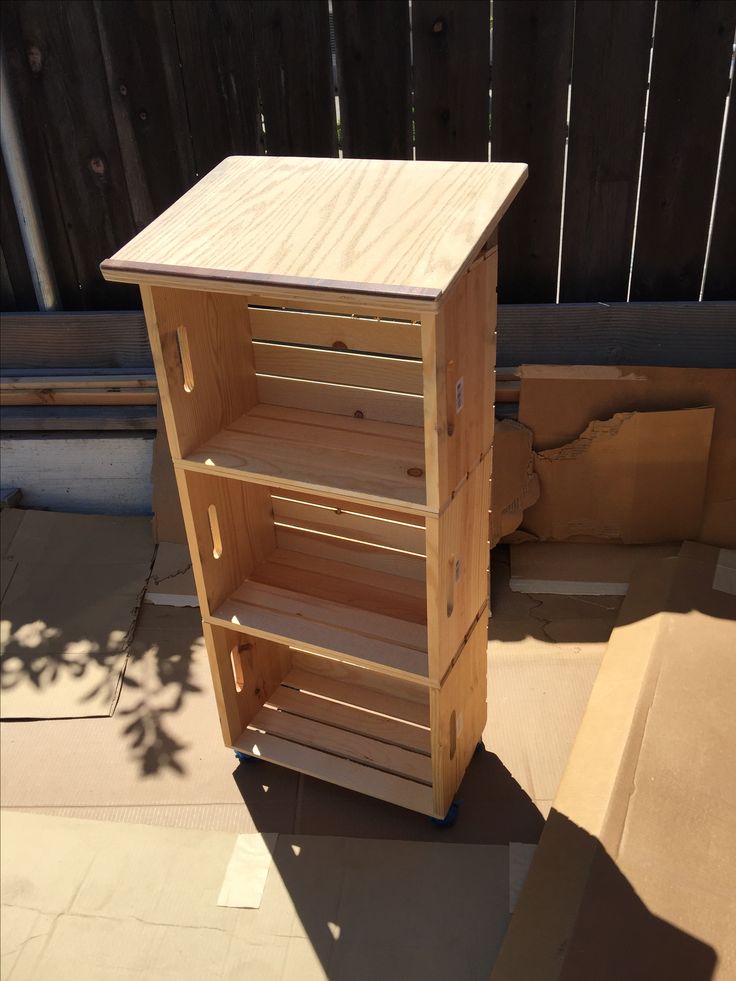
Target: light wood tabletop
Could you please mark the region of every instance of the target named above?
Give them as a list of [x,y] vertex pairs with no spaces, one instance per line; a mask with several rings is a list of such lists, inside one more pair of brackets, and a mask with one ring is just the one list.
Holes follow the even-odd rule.
[[177,202],[100,267],[106,280],[171,284],[173,279],[253,288],[263,286],[368,294],[435,303],[484,245],[525,180],[528,167],[521,163],[394,161],[255,156],[227,157]]

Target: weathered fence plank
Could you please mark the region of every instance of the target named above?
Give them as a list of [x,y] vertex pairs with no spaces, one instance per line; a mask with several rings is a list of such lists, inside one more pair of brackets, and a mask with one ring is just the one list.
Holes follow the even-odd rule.
[[203,176],[228,155],[263,153],[251,18],[251,4],[242,0],[178,0],[172,6],[188,112],[189,128],[194,154],[197,176]]
[[177,40],[170,5],[146,0],[94,0],[114,120],[118,135],[136,227],[140,230],[168,207],[195,182],[195,171],[191,142],[188,138],[188,120],[179,62]]
[[578,0],[576,7],[560,293],[561,302],[626,300],[635,217],[647,79],[654,13],[654,0]]
[[730,0],[683,0],[678,3],[659,3],[655,31],[650,92],[631,291],[631,299],[697,299],[701,286],[723,116],[736,17],[736,5]]
[[268,154],[316,156],[337,156],[337,139],[334,88],[332,77],[328,0],[302,0],[298,4],[285,0],[256,0],[252,7],[258,79],[265,123],[265,139]]
[[412,158],[411,119],[409,5],[405,0],[375,0],[369,4],[361,0],[333,0],[333,13],[336,42],[342,149],[345,157],[389,159],[408,159]]
[[0,197],[0,307],[4,310],[37,310],[37,305],[30,272],[26,259],[19,226],[16,216],[4,161],[0,154],[0,168],[1,174]]
[[412,30],[414,65],[414,103],[417,159],[460,160],[487,160],[489,139],[490,7],[488,0],[414,0],[412,7]]
[[491,124],[491,156],[493,160],[526,162],[530,165],[528,181],[503,224],[499,254],[499,301],[506,303],[524,302],[531,303],[553,302],[556,298],[568,91],[571,63],[574,5],[573,0],[494,0]]
[[134,287],[106,285],[97,268],[101,257],[112,253],[134,234],[135,226],[110,101],[93,4],[72,0],[61,4],[43,0],[35,3],[6,2],[2,28],[12,81],[22,109],[20,116],[36,191],[62,301],[67,308],[124,307],[138,303]]
[[[498,307],[498,365],[506,366],[528,363],[553,364],[618,364],[736,368],[736,302],[649,303],[504,305]],[[5,314],[0,339],[0,361],[6,374],[99,373],[110,371],[132,373],[151,372],[152,363],[143,314],[139,311],[110,312]]]
[[705,283],[704,300],[721,300],[736,299],[736,87],[733,83],[727,118],[718,195]]

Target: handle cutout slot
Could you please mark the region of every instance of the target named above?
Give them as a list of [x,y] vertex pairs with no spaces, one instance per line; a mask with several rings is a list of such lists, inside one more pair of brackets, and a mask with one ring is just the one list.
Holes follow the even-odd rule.
[[218,559],[221,557],[223,550],[219,524],[216,508],[214,504],[208,506],[208,515],[211,537],[213,558]]
[[451,617],[454,609],[455,595],[455,583],[459,577],[459,570],[460,566],[459,561],[456,561],[455,556],[451,556],[448,562],[447,574],[446,611],[447,618]]
[[187,393],[191,393],[194,389],[194,377],[188,338],[187,329],[184,325],[180,325],[177,329],[176,334],[183,376],[183,385],[184,389]]
[[[243,649],[240,645],[236,645],[231,648],[230,654],[231,664],[236,692],[241,693],[244,687],[244,673],[241,655]],[[246,645],[245,648],[246,649],[251,645]]]

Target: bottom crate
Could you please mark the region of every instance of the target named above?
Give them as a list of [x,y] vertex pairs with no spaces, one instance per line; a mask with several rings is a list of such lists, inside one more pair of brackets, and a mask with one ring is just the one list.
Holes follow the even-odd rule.
[[236,750],[306,774],[435,817],[445,817],[481,735],[486,719],[486,666],[487,614],[484,608],[456,660],[438,689],[408,681],[322,655],[292,648],[216,624],[204,624],[225,743]]

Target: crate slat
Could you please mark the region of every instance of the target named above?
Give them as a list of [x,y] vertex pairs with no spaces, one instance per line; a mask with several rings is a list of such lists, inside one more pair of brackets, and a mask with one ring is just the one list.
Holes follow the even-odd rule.
[[[337,756],[348,759],[428,785],[432,783],[432,772],[431,761],[427,755],[390,745],[377,739],[358,734],[342,727],[340,714],[337,709],[333,712],[332,724],[327,724],[275,707],[279,703],[286,706],[307,702],[309,697],[293,690],[282,695],[282,685],[250,723],[250,728],[288,739],[296,743],[332,753]],[[300,711],[310,711],[306,706]]]

